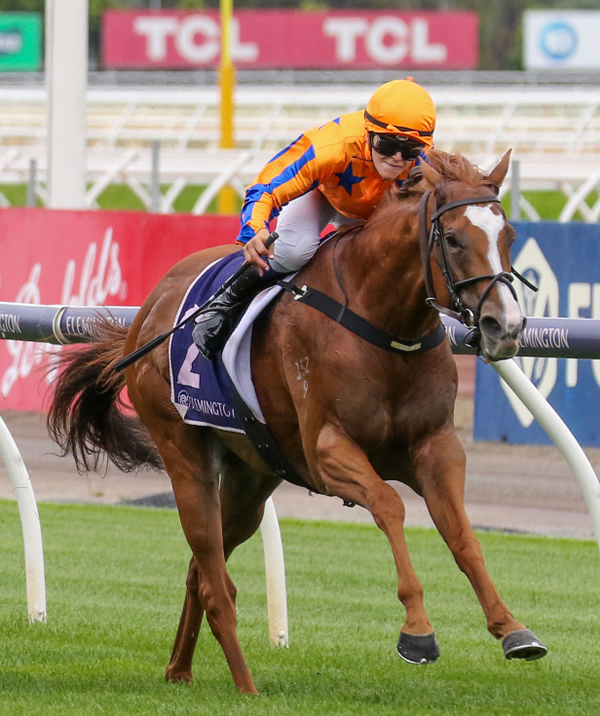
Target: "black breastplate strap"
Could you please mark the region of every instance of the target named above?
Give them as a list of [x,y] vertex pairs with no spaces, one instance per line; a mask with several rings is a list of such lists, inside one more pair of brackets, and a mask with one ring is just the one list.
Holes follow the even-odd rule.
[[301,288],[290,282],[282,281],[277,284],[294,295],[294,299],[307,304],[316,309],[370,343],[382,349],[397,353],[404,353],[429,350],[441,344],[446,339],[446,333],[442,323],[430,333],[413,341],[406,341],[395,337],[377,328],[344,305],[318,290],[305,286]]

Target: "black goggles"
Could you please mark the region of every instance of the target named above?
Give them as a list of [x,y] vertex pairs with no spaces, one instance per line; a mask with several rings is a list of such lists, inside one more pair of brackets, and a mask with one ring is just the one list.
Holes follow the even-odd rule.
[[386,157],[391,157],[397,153],[401,153],[402,159],[407,160],[416,160],[427,146],[410,138],[397,135],[372,133],[372,148],[379,154]]

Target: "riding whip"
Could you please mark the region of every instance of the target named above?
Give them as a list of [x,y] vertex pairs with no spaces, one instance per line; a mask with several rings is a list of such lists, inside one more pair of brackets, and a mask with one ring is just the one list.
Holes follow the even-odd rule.
[[[139,359],[160,345],[170,336],[180,328],[197,317],[209,307],[211,303],[223,293],[236,281],[252,268],[252,264],[246,261],[242,265],[237,271],[226,280],[218,290],[214,293],[198,308],[179,322],[169,330],[157,336],[150,341],[118,361],[114,367],[115,371],[120,372]],[[265,242],[265,247],[269,248],[278,237],[277,232],[272,232]]]

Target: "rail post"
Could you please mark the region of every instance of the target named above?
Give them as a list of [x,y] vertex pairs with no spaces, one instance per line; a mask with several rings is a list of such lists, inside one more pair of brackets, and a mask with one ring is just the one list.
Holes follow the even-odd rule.
[[276,647],[289,647],[289,640],[286,583],[284,555],[279,522],[272,498],[270,496],[265,504],[264,514],[261,523],[261,534],[263,543],[267,589],[267,602],[270,644]]
[[0,416],[0,452],[10,476],[16,496],[21,522],[24,542],[28,614],[31,622],[44,622],[46,618],[46,595],[44,561],[41,525],[34,493],[23,459],[14,440],[3,419]]
[[596,539],[600,548],[600,484],[594,471],[582,448],[569,429],[549,403],[526,376],[513,359],[509,359],[491,363],[499,375],[529,410],[562,453],[573,472],[580,486],[593,522]]

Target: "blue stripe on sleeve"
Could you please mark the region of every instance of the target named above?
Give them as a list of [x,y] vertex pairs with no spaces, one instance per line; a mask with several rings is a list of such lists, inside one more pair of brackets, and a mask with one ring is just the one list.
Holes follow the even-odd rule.
[[[315,150],[312,144],[311,144],[304,153],[291,164],[285,167],[280,173],[272,179],[268,186],[270,193],[278,187],[283,185],[295,176],[311,161],[315,158],[316,154]],[[279,156],[282,156],[281,152]]]
[[[240,216],[242,228],[237,240],[245,243],[254,236],[254,231],[248,224],[252,217],[254,204],[261,199],[264,194],[273,194],[275,190],[295,177],[316,155],[312,143],[303,154],[295,161],[284,168],[280,174],[276,176],[267,184],[258,183],[248,187]],[[299,140],[296,140],[269,161],[269,165],[287,152]],[[269,217],[269,222],[279,214],[280,210],[273,208]],[[312,190],[318,186],[319,181],[315,180],[304,193]]]

